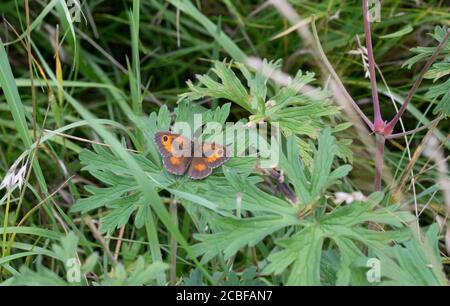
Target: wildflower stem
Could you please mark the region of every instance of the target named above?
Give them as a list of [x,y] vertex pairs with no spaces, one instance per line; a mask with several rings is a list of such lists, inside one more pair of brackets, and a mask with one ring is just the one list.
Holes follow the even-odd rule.
[[6,240],[7,235],[6,233],[6,229],[8,226],[8,222],[10,205],[11,195],[11,191],[9,190],[7,190],[7,199],[4,217],[3,233],[2,248],[2,257],[8,256],[7,255]]
[[[381,114],[378,93],[376,78],[376,65],[373,52],[372,41],[369,17],[368,0],[363,0],[362,4],[364,27],[365,36],[368,61],[368,67],[371,84],[372,98],[374,112],[373,131],[380,133],[384,128],[385,123],[383,121]],[[382,172],[384,164],[384,155],[385,137],[377,133],[376,137],[375,164],[374,191],[381,191],[382,176]]]
[[407,131],[400,133],[391,134],[388,136],[386,136],[386,139],[392,139],[406,136],[417,133],[418,132],[423,130],[428,129],[432,126],[436,124],[435,123],[440,121],[443,117],[441,114],[440,116],[424,125],[420,127],[416,128],[412,130]]
[[369,17],[368,6],[368,0],[363,0],[363,12],[364,28],[366,44],[368,59],[368,67],[370,78],[371,83],[372,95],[374,114],[374,123],[373,121],[375,131],[380,128],[383,124],[382,116],[381,116],[379,100],[378,96],[377,87],[375,67],[375,61],[373,53],[371,33]]
[[376,141],[375,162],[375,170],[374,187],[374,191],[381,191],[382,173],[384,161],[384,153],[385,141],[385,137],[382,135],[377,134],[376,137]]
[[[6,229],[8,226],[8,219],[11,196],[11,191],[9,190],[7,190],[7,199],[5,211],[4,222],[3,230],[2,249],[2,257],[6,257],[8,254],[7,255],[6,242]],[[3,269],[1,265],[0,266],[0,281],[2,278],[3,273],[2,269]]]

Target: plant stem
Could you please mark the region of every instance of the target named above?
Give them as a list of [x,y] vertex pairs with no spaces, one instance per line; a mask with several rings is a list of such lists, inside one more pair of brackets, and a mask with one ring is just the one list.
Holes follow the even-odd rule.
[[392,139],[402,137],[409,135],[414,134],[423,130],[428,129],[433,125],[436,123],[434,122],[438,122],[443,119],[442,115],[420,127],[416,128],[415,129],[400,133],[391,134],[387,136],[385,136],[387,140],[388,139]]
[[384,124],[381,114],[378,93],[376,78],[376,71],[375,73],[376,66],[373,52],[372,41],[369,17],[368,0],[363,0],[362,5],[366,45],[368,60],[368,66],[371,84],[372,98],[374,113],[373,130],[376,134],[375,166],[374,189],[376,191],[381,191],[382,173],[384,162],[384,155],[385,137],[379,134],[384,130],[385,122]]
[[[171,285],[176,285],[177,279],[177,245],[177,241],[176,237],[172,234],[171,243],[171,260],[170,275],[170,279]],[[170,205],[170,210],[174,224],[178,224],[177,209],[177,203],[176,199],[173,199],[172,203]]]
[[113,263],[114,263],[114,267],[118,265],[118,261],[115,258],[112,252],[110,251],[108,243],[102,235],[94,223],[91,217],[90,216],[86,216],[83,220],[91,232],[94,237],[100,244],[103,248],[105,252]]
[[10,205],[11,195],[11,191],[9,190],[7,190],[7,199],[5,211],[4,216],[3,236],[2,251],[2,256],[4,257],[8,255],[6,245],[7,247],[6,240],[7,235],[6,233],[6,229],[8,226],[8,220]]
[[364,28],[366,44],[368,58],[369,72],[371,84],[373,105],[374,111],[374,131],[380,131],[384,127],[384,123],[381,115],[378,95],[376,78],[375,67],[375,62],[373,53],[371,33],[369,17],[368,6],[368,0],[363,0],[363,12]]
[[[6,239],[7,235],[6,233],[6,229],[8,226],[8,218],[10,205],[11,195],[11,191],[9,190],[7,190],[7,199],[5,211],[4,216],[3,236],[2,245],[2,257],[5,257],[9,255],[6,246]],[[1,264],[0,266],[0,279],[1,281],[2,269]]]
[[377,134],[376,137],[376,141],[375,162],[375,170],[374,187],[374,191],[381,191],[382,173],[384,161],[384,153],[385,141],[385,137],[382,135]]
[[125,230],[125,225],[120,228],[119,233],[118,239],[115,247],[114,256],[115,259],[118,260],[121,248],[121,245],[122,243]]

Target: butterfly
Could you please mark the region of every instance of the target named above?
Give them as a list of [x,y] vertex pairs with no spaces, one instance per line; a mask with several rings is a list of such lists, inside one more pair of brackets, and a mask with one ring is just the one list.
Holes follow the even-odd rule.
[[[192,179],[202,179],[210,175],[214,169],[224,164],[230,157],[230,153],[227,147],[213,143],[201,143],[191,141],[190,139],[182,135],[164,131],[155,133],[154,139],[159,151],[162,155],[164,168],[169,172],[176,175],[183,175],[187,169],[188,176]],[[200,148],[202,152],[194,152],[196,148]]]

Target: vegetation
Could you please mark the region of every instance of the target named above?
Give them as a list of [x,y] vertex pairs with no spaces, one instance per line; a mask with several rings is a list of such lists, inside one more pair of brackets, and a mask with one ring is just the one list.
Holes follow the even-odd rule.
[[[131,0],[115,1],[47,1],[1,1],[0,59],[0,285],[448,285],[450,273],[450,180],[448,172],[450,97],[450,73],[449,10],[444,1],[382,1],[381,6],[367,6],[366,0],[352,1]],[[233,157],[203,180],[169,174],[154,141],[155,132],[168,131],[177,123],[186,122],[195,130],[194,117],[202,113],[202,126],[216,121],[226,131],[266,123],[280,128],[278,164],[268,167],[260,157]],[[252,144],[247,138],[237,150],[250,151]],[[268,138],[258,137],[258,143],[270,142]],[[218,135],[203,134],[209,140]]]

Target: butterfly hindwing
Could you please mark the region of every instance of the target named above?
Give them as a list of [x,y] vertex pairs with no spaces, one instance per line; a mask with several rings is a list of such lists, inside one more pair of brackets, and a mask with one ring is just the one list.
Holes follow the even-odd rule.
[[169,156],[163,157],[163,164],[166,170],[171,173],[177,175],[181,175],[185,173],[191,162],[192,158],[188,157],[178,157],[171,155],[173,156]]
[[212,173],[213,168],[208,166],[207,162],[206,162],[205,158],[201,157],[193,157],[189,167],[188,174],[189,177],[193,179],[202,179],[208,176]]

